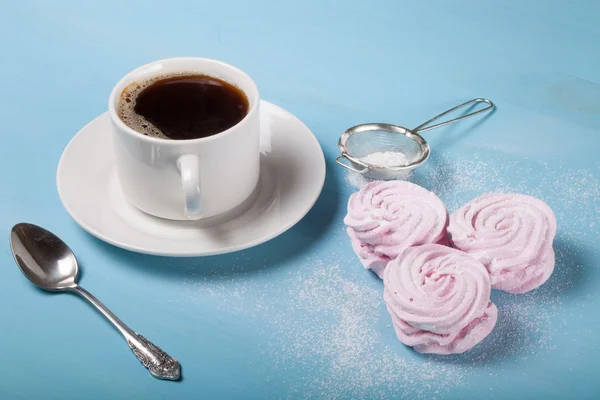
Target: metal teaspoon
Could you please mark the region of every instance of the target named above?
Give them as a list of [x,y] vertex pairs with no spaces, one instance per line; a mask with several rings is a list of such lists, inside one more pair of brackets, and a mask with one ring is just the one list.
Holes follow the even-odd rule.
[[36,225],[25,223],[19,223],[13,227],[10,236],[10,244],[14,258],[22,272],[31,282],[43,289],[51,291],[70,291],[78,294],[89,302],[121,333],[136,356],[155,378],[161,379],[176,380],[180,379],[180,365],[178,361],[164,352],[141,335],[137,334],[128,327],[89,292],[77,285],[78,263],[72,251],[62,240],[52,233]]

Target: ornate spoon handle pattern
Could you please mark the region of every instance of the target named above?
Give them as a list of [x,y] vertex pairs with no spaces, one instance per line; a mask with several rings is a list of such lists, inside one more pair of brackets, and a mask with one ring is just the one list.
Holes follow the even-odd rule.
[[128,340],[128,344],[129,346],[140,361],[149,371],[153,376],[159,379],[176,380],[180,378],[180,364],[176,359],[170,356],[143,336],[139,334],[135,333],[137,337],[137,341]]
[[123,335],[132,351],[144,366],[148,369],[152,376],[159,379],[176,380],[180,379],[180,364],[176,359],[170,356],[157,346],[142,336],[133,331],[108,309],[94,296],[86,290],[77,285],[69,289],[85,299],[97,309],[106,319],[110,321],[117,330]]

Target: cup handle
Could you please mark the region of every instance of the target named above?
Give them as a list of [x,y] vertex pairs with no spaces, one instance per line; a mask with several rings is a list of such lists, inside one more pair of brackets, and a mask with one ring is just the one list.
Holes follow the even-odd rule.
[[177,163],[181,176],[184,199],[184,211],[185,215],[188,219],[193,220],[201,218],[201,208],[200,175],[200,165],[199,158],[195,155],[187,154],[179,157]]

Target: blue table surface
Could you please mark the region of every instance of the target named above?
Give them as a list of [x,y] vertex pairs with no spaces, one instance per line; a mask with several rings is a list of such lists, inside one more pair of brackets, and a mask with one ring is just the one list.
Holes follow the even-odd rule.
[[[0,228],[3,281],[0,298],[0,399],[154,399],[177,398],[233,399],[308,398],[598,398],[600,394],[600,301],[599,288],[600,212],[600,3],[591,0],[503,1],[310,0],[244,1],[45,1],[3,1],[0,10],[0,168]],[[85,233],[62,208],[55,185],[55,170],[63,148],[81,127],[106,110],[108,93],[120,77],[140,64],[173,56],[202,56],[224,60],[246,70],[257,82],[263,98],[284,107],[304,121],[316,135],[328,161],[325,187],[314,209],[294,229],[254,249],[222,256],[180,259],[140,255],[112,247]],[[426,133],[434,156],[410,178],[437,193],[451,210],[478,195],[495,190],[528,193],[544,199],[556,212],[559,228],[555,243],[557,266],[552,278],[541,288],[525,295],[491,294],[500,314],[495,331],[470,353],[448,357],[421,356],[397,341],[383,303],[381,281],[362,269],[352,252],[342,224],[347,198],[355,190],[353,178],[335,164],[338,135],[353,124],[382,121],[413,127],[446,108],[481,95],[498,103],[494,114]],[[7,238],[13,223],[30,221],[54,231],[74,249],[83,267],[81,283],[133,328],[178,358],[184,367],[182,382],[155,381],[139,364],[117,332],[78,297],[37,291],[20,273],[11,256]]]

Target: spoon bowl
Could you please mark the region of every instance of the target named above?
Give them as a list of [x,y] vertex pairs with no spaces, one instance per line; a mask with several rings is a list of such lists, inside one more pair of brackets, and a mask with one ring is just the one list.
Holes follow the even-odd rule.
[[77,261],[72,251],[62,240],[52,233],[38,226],[26,223],[19,223],[12,228],[10,236],[10,245],[16,262],[24,275],[33,283],[42,289],[55,291],[68,289],[76,286],[78,271]]

